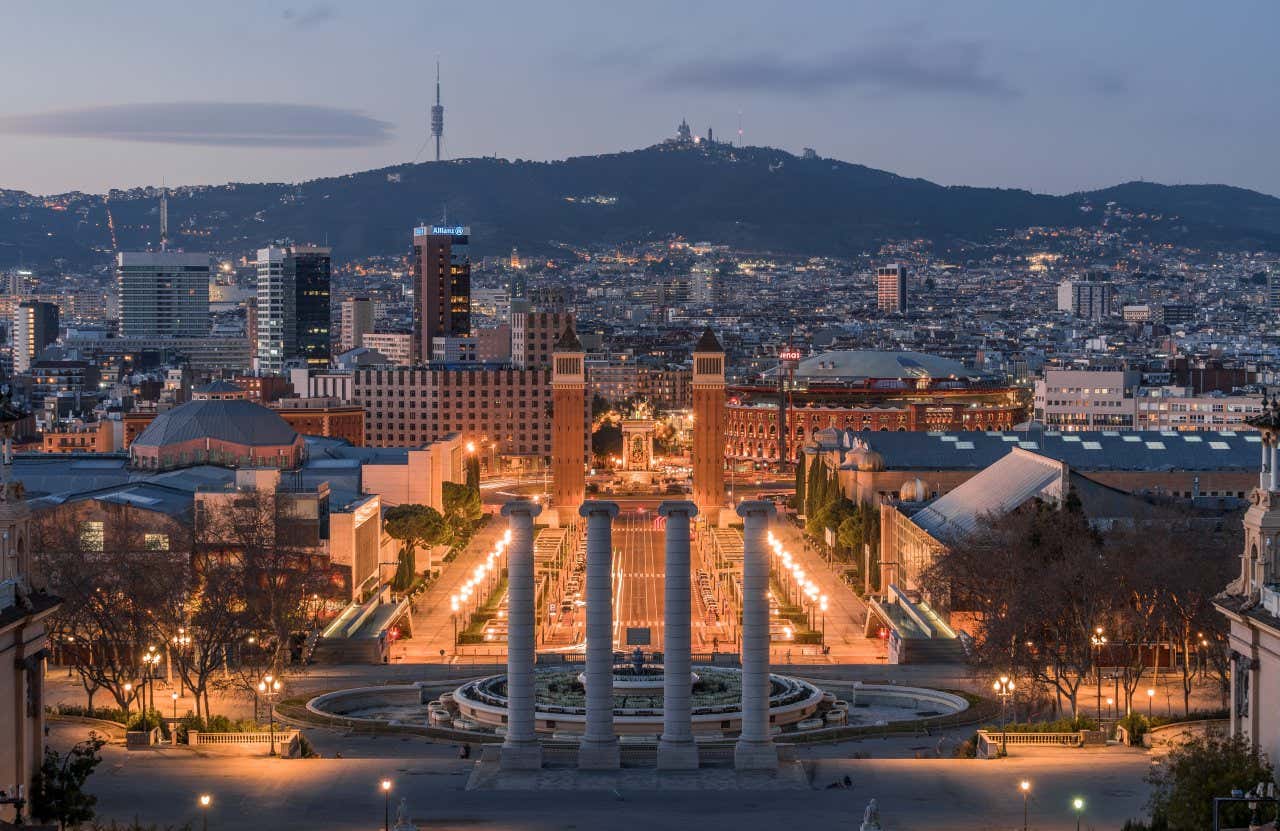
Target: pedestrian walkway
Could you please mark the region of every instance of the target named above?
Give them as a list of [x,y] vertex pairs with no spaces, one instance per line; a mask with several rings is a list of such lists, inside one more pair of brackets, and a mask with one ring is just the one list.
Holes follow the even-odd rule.
[[493,516],[486,525],[475,534],[464,551],[452,562],[445,564],[440,577],[414,601],[411,611],[412,638],[397,642],[391,650],[392,662],[435,663],[452,660],[454,653],[454,627],[463,625],[461,618],[455,622],[449,598],[459,591],[508,528],[503,517]]
[[[842,581],[817,552],[807,544],[800,530],[780,517],[770,529],[804,571],[807,579],[815,583],[820,594],[827,595],[828,606],[824,621],[820,616],[815,622],[820,630],[825,623],[825,639],[830,652],[823,656],[816,647],[786,647],[774,644],[774,663],[870,663],[885,662],[888,648],[883,640],[863,636],[867,607],[848,584]],[[780,579],[789,579],[783,574]]]

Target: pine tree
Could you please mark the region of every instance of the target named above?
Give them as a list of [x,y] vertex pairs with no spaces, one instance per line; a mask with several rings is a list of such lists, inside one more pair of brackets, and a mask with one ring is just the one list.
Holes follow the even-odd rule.
[[795,496],[793,502],[793,506],[799,515],[805,514],[805,505],[806,497],[805,490],[807,485],[806,478],[806,454],[800,453],[798,458],[795,475]]

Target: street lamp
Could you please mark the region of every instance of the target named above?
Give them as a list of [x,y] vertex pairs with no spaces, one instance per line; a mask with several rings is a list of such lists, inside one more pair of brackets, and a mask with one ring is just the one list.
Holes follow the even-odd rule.
[[212,802],[212,798],[210,794],[205,793],[200,795],[198,799],[198,804],[201,810],[202,820],[202,827],[203,831],[207,831],[208,827],[207,816],[208,818],[208,811]]
[[1076,831],[1080,831],[1081,823],[1081,817],[1085,808],[1085,800],[1078,796],[1073,798],[1072,803],[1072,808],[1076,815]]
[[1029,831],[1029,796],[1031,788],[1031,784],[1028,780],[1024,779],[1019,782],[1019,788],[1022,794],[1024,805],[1024,831]]
[[177,705],[179,697],[179,693],[176,691],[171,692],[173,720],[175,723],[177,720]]
[[384,831],[390,831],[389,818],[389,796],[392,785],[391,779],[383,778],[380,783],[381,789],[384,794]]
[[1098,718],[1102,719],[1101,698],[1100,652],[1102,646],[1107,643],[1107,639],[1103,633],[1103,627],[1098,626],[1090,639],[1094,649],[1095,657],[1095,673],[1097,685],[1097,710]]
[[132,683],[127,682],[123,685],[126,719],[126,724],[128,723],[130,716],[130,703],[133,687]]
[[272,702],[274,697],[281,689],[281,682],[268,674],[258,685],[258,692],[267,698],[269,714],[270,746],[270,756],[277,756],[274,732],[274,708]]
[[1146,692],[1147,692],[1148,702],[1148,714],[1149,720],[1152,716],[1153,700],[1156,692],[1154,688],[1148,688]]
[[819,603],[821,614],[821,629],[823,646],[825,647],[825,615],[828,608],[828,598],[825,594],[820,596]]
[[1107,706],[1114,719],[1116,713],[1115,706],[1115,699],[1109,696],[1106,700]]
[[1002,721],[1001,742],[1001,755],[1007,755],[1007,703],[1014,693],[1015,689],[1015,681],[1007,675],[1003,675],[993,683],[993,689],[1001,700],[1001,717]]

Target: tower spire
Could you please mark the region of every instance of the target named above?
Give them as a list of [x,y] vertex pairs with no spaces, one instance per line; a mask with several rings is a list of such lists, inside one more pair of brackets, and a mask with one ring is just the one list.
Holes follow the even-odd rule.
[[434,138],[435,144],[435,161],[439,162],[441,158],[441,147],[444,125],[444,108],[441,102],[440,63],[437,59],[436,66],[435,104],[431,108],[431,134]]
[[167,188],[162,181],[162,190],[160,198],[159,211],[160,239],[160,245],[161,251],[167,251],[168,235],[168,215]]

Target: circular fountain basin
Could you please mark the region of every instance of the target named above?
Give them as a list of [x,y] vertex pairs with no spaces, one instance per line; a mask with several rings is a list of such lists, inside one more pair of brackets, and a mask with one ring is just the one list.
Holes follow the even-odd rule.
[[[965,698],[933,689],[897,686],[832,683],[841,690],[840,698],[805,680],[771,673],[769,709],[771,730],[776,733],[806,732],[839,727],[872,727],[957,713],[969,707]],[[467,682],[431,701],[424,698],[425,685],[382,686],[342,690],[315,697],[306,706],[314,713],[370,723],[443,727],[504,735],[507,721],[506,675],[495,675]],[[691,685],[692,725],[700,740],[715,740],[741,731],[741,671],[735,668],[698,666]],[[580,735],[585,730],[585,691],[578,669],[565,667],[535,670],[535,723],[539,733],[564,738]],[[635,741],[650,741],[662,732],[663,708],[661,685],[652,685],[651,677],[662,677],[660,672],[651,675],[648,686],[614,689],[614,731]]]

